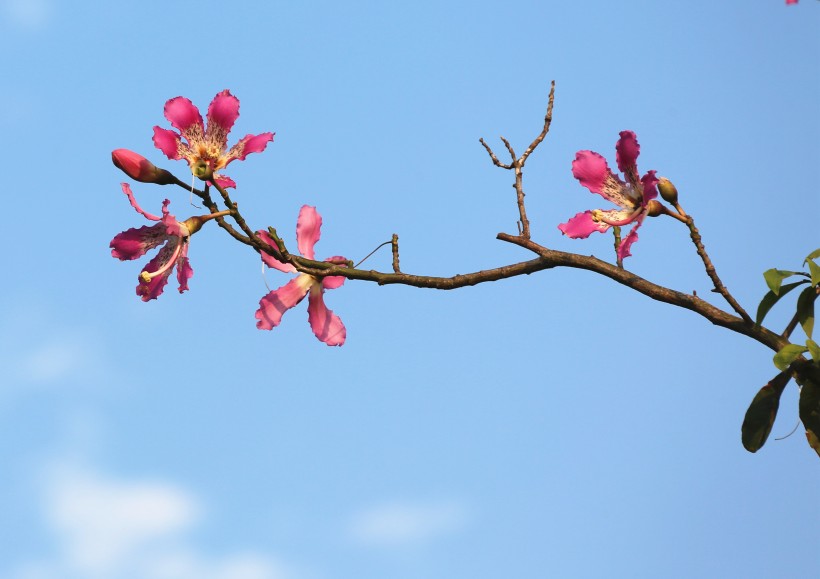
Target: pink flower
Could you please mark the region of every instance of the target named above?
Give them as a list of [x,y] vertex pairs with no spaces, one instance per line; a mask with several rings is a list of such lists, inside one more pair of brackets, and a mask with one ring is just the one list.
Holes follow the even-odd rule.
[[233,180],[217,173],[234,160],[244,160],[248,154],[263,151],[275,135],[269,132],[256,135],[247,135],[227,151],[227,138],[230,131],[239,115],[239,100],[228,91],[224,90],[216,95],[209,106],[207,114],[207,129],[203,124],[203,120],[199,111],[189,99],[179,96],[166,101],[164,112],[166,118],[180,133],[155,126],[153,140],[156,146],[171,160],[186,159],[195,175],[210,181],[212,177],[215,182],[224,188],[237,186]]
[[591,191],[618,205],[621,209],[596,209],[579,213],[565,223],[559,225],[559,229],[566,235],[572,238],[585,238],[595,231],[604,232],[612,226],[622,226],[635,223],[627,237],[623,239],[616,253],[620,259],[630,256],[630,247],[638,238],[637,231],[646,215],[648,202],[658,196],[656,170],[649,171],[639,179],[636,161],[640,151],[635,133],[631,131],[622,131],[616,146],[616,159],[619,169],[624,173],[626,183],[610,171],[605,159],[597,153],[588,150],[578,151],[572,165],[572,172],[582,185]]
[[155,225],[129,229],[116,235],[110,244],[112,256],[121,260],[132,260],[140,257],[153,248],[163,246],[155,257],[149,261],[140,274],[136,293],[144,301],[155,299],[161,294],[174,268],[176,268],[180,294],[188,289],[187,281],[194,275],[187,258],[189,236],[202,225],[203,218],[198,218],[179,223],[168,211],[169,199],[163,202],[161,218],[143,211],[137,203],[128,184],[123,183],[122,188],[135,210],[151,221],[158,221]]
[[162,185],[173,184],[175,181],[173,177],[168,171],[158,168],[149,161],[140,155],[132,151],[125,149],[117,149],[112,152],[112,160],[115,165],[130,177],[138,182],[154,183]]
[[786,0],[786,3],[787,5],[794,4],[798,3],[798,0]]
[[[309,324],[318,339],[330,346],[342,346],[346,337],[346,329],[339,317],[326,307],[323,298],[324,290],[337,288],[344,284],[345,278],[341,276],[326,276],[320,280],[310,275],[302,273],[278,289],[270,292],[260,300],[260,307],[255,314],[258,329],[271,330],[279,324],[285,311],[296,306],[308,295],[308,306]],[[299,251],[306,258],[314,260],[314,245],[320,239],[322,219],[315,207],[305,205],[301,208],[297,222],[297,243]],[[261,253],[263,262],[271,267],[287,273],[293,273],[297,271],[293,265],[282,263],[266,253]],[[258,231],[258,235],[267,243],[276,248],[274,240],[265,231]],[[333,263],[343,263],[347,260],[343,257],[335,256],[324,260]]]

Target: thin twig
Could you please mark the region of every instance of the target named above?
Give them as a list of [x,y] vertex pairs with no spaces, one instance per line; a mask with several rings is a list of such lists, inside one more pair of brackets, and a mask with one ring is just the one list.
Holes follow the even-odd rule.
[[391,240],[392,258],[392,265],[394,273],[400,273],[399,254],[398,235],[394,233]]
[[552,81],[548,100],[548,104],[542,131],[534,140],[520,158],[521,166],[523,166],[527,158],[544,139],[548,132],[551,124],[554,101],[555,85],[555,80]]

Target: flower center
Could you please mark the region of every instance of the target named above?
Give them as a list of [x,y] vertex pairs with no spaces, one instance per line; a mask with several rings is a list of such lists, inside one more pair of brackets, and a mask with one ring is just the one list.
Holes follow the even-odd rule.
[[[153,272],[144,271],[139,275],[142,282],[149,283],[154,278],[162,275],[175,265],[184,244],[187,243],[187,238],[180,237],[175,243],[174,252],[164,264],[157,270]],[[175,241],[169,241],[169,243],[173,243]]]

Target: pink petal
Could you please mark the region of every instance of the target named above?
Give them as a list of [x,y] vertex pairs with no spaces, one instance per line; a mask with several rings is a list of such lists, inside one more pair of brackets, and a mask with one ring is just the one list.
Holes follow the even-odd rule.
[[255,314],[258,329],[270,330],[279,324],[284,313],[299,303],[307,294],[313,281],[308,275],[299,275],[280,288],[269,293],[260,300],[260,307]]
[[310,291],[308,308],[309,322],[313,332],[319,340],[325,343],[329,346],[340,346],[344,344],[346,336],[346,330],[340,318],[327,308],[323,300],[323,290],[318,286],[313,286]]
[[151,226],[143,226],[139,228],[131,228],[116,235],[110,243],[112,257],[122,260],[132,260],[140,257],[150,250],[162,244],[167,240],[166,229],[163,224],[156,224]]
[[660,179],[656,177],[656,170],[650,170],[643,176],[641,180],[643,184],[643,197],[644,205],[650,200],[656,198],[658,195],[657,185]]
[[616,156],[617,164],[621,172],[626,175],[633,174],[637,175],[637,161],[640,151],[640,146],[637,141],[635,133],[631,131],[621,131],[619,134],[620,138],[616,144]]
[[164,153],[170,160],[178,160],[182,158],[179,151],[180,145],[180,135],[173,131],[155,126],[154,131],[153,141],[156,147]]
[[227,159],[225,162],[225,166],[234,160],[244,160],[248,154],[261,152],[265,150],[267,143],[273,141],[275,133],[267,132],[257,135],[246,135],[231,148],[226,155]]
[[225,149],[228,135],[235,122],[239,115],[239,100],[226,89],[216,95],[210,104],[207,113],[207,121],[206,138],[212,139],[219,144],[221,149]]
[[181,255],[178,259],[176,267],[177,269],[177,278],[179,285],[179,293],[189,290],[188,281],[193,275],[193,270],[189,263],[187,256],[187,243]]
[[593,193],[604,195],[603,188],[611,172],[605,159],[600,154],[587,150],[576,152],[576,157],[572,164],[572,171],[573,175],[581,184]]
[[[264,263],[270,267],[286,273],[297,273],[295,267],[291,264],[285,264],[277,260],[272,256],[264,252],[260,252],[260,255]],[[264,242],[273,247],[278,247],[274,241],[266,231],[261,230],[256,232],[257,234]]]
[[587,238],[592,232],[605,232],[610,226],[605,223],[595,221],[592,217],[592,211],[587,211],[577,214],[567,222],[559,225],[558,227],[561,232],[571,238]]
[[297,234],[296,232],[298,251],[305,257],[311,260],[315,259],[314,247],[316,242],[320,239],[321,231],[322,219],[315,207],[304,205],[300,210],[297,222]]
[[164,109],[164,114],[167,120],[171,122],[172,126],[176,128],[184,134],[188,132],[195,126],[199,126],[201,132],[203,121],[198,109],[189,99],[180,96],[171,99],[166,102]]
[[[138,285],[136,289],[137,295],[141,297],[142,301],[146,302],[156,298],[163,293],[164,288],[167,283],[173,268],[168,268],[165,272],[154,277],[148,282],[144,281],[141,276],[138,279]],[[158,253],[141,271],[150,273],[159,270],[173,257],[176,247],[175,243],[169,242]]]
[[[123,192],[127,197],[131,205],[136,211],[147,219],[153,221],[159,221],[163,218],[146,212],[140,207],[135,198],[129,184],[125,183],[121,183],[121,187]],[[163,204],[163,215],[167,215],[167,205],[171,202],[166,199]]]
[[632,255],[630,249],[632,244],[638,240],[638,236],[637,231],[641,225],[645,216],[642,214],[635,222],[635,223],[627,237],[622,240],[617,252],[618,257],[622,260]]
[[217,184],[224,189],[232,188],[236,188],[236,184],[234,180],[224,175],[219,175],[215,174],[214,177]]
[[[344,283],[346,278],[343,276],[327,276],[322,279],[322,287],[325,289],[335,289],[342,286]],[[346,258],[339,256],[335,256],[325,259],[324,261],[338,264],[347,262]]]

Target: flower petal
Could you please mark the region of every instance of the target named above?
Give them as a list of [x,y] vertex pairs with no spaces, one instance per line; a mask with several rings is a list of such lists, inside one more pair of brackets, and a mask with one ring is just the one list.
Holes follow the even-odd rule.
[[190,264],[187,256],[189,244],[184,242],[184,245],[177,260],[176,266],[177,272],[177,280],[179,284],[179,293],[189,290],[188,281],[193,275],[193,270]]
[[577,214],[565,223],[559,225],[558,227],[561,232],[571,238],[587,238],[592,232],[604,232],[610,227],[608,224],[594,220],[591,211],[586,211]]
[[643,186],[643,203],[645,206],[648,201],[657,197],[658,195],[657,185],[660,180],[656,175],[656,170],[650,170],[641,179]]
[[173,131],[155,126],[154,131],[153,141],[156,147],[164,153],[170,160],[178,160],[182,158],[180,151],[180,135]]
[[231,188],[236,188],[236,184],[234,180],[224,175],[218,174],[214,174],[214,179],[217,184],[224,189]]
[[[127,197],[131,205],[136,211],[147,219],[153,221],[158,221],[162,220],[162,217],[145,212],[138,204],[128,183],[121,183],[121,187],[123,192]],[[164,216],[168,214],[167,207],[170,202],[167,198],[163,203],[162,211]]]
[[164,109],[164,115],[174,128],[185,134],[198,125],[200,134],[202,130],[203,121],[200,113],[196,106],[188,99],[180,96],[171,99],[166,102]]
[[635,223],[627,237],[623,239],[617,251],[617,256],[622,260],[632,255],[630,249],[632,244],[638,240],[638,236],[637,231],[643,222],[645,216],[643,213],[639,218],[635,220]]
[[311,289],[309,296],[308,315],[309,313],[309,322],[313,332],[319,340],[325,343],[329,346],[340,346],[344,344],[346,337],[346,329],[339,317],[326,307],[323,300],[323,291],[320,286],[314,285]]
[[[264,252],[260,252],[260,255],[264,263],[270,267],[286,273],[294,273],[297,271],[292,264],[285,264],[276,259],[272,256]],[[261,230],[256,232],[257,234],[264,242],[273,247],[278,247],[274,241],[266,231]]]
[[603,187],[607,179],[611,172],[605,159],[600,154],[587,150],[576,152],[576,157],[572,164],[572,171],[573,175],[582,185],[592,192],[603,195]]
[[[139,281],[136,291],[137,295],[141,297],[142,301],[146,302],[156,298],[163,293],[164,288],[173,269],[169,266],[163,273],[152,278],[146,282],[140,274]],[[175,254],[176,246],[175,242],[169,241],[159,252],[141,271],[149,273],[162,269]]]
[[280,288],[269,293],[260,300],[260,306],[255,314],[258,329],[270,330],[279,324],[284,313],[299,303],[307,294],[312,284],[312,277],[305,275],[299,275]]
[[261,152],[265,150],[267,143],[273,141],[275,133],[267,132],[257,135],[247,135],[241,139],[226,153],[225,157],[224,166],[235,160],[244,160],[248,154]]
[[[342,286],[344,283],[346,278],[343,276],[327,276],[322,279],[322,287],[325,289],[335,289]],[[336,264],[345,264],[348,260],[342,256],[334,256],[326,259],[323,261]]]
[[616,144],[616,160],[620,171],[626,175],[637,175],[637,161],[640,151],[640,145],[638,144],[636,134],[631,131],[621,131],[619,134],[620,137]]
[[150,226],[143,226],[139,228],[131,228],[116,235],[110,243],[112,257],[122,260],[132,260],[140,257],[152,249],[164,243],[168,238],[166,234],[166,227],[162,224],[157,224]]
[[321,231],[322,219],[315,207],[304,205],[300,210],[297,222],[297,234],[296,232],[298,251],[305,257],[311,260],[315,259],[314,247],[316,242],[320,239]]
[[225,150],[227,142],[227,137],[230,131],[239,115],[239,100],[226,89],[216,95],[210,104],[207,113],[207,127],[205,135],[206,139],[219,145],[220,150]]

